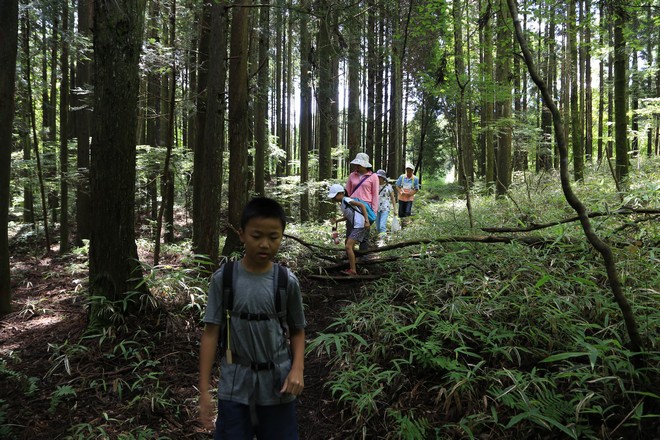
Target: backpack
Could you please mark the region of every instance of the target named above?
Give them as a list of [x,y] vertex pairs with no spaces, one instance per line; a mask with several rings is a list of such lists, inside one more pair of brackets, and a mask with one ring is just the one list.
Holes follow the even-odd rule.
[[[351,197],[351,199],[360,203],[364,205],[366,209],[367,213],[367,217],[370,223],[373,223],[376,219],[376,214],[373,210],[370,204],[358,198]],[[344,201],[344,203],[356,212],[362,214],[362,211],[356,207]]]
[[240,312],[233,311],[234,292],[233,285],[234,270],[236,262],[232,261],[227,261],[224,265],[222,276],[222,290],[224,309],[224,315],[218,342],[218,349],[220,354],[226,353],[228,363],[232,363],[232,355],[230,343],[230,322],[232,318],[244,319],[254,321],[262,321],[276,318],[279,322],[285,339],[288,333],[288,326],[286,316],[287,292],[289,276],[287,268],[277,264],[277,284],[274,288],[274,299],[276,314]]

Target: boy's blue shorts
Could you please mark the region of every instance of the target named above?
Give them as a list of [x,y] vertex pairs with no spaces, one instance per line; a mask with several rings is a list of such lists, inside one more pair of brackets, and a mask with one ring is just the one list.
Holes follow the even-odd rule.
[[297,400],[290,403],[267,406],[256,406],[258,425],[252,426],[249,406],[221,399],[218,403],[218,412],[214,440],[252,440],[255,435],[258,440],[298,440],[296,409]]

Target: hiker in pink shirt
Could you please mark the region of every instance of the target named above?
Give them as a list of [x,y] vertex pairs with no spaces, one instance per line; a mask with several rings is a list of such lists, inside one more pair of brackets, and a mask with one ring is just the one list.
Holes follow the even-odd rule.
[[345,187],[347,191],[347,196],[354,198],[358,198],[370,204],[374,212],[378,212],[378,205],[379,181],[378,177],[372,170],[372,166],[369,162],[369,156],[365,153],[358,153],[355,158],[351,163],[355,170],[350,174],[346,183]]
[[[357,198],[369,204],[372,208],[374,212],[378,212],[379,200],[379,179],[377,174],[372,171],[372,164],[369,163],[369,156],[365,153],[358,153],[350,165],[354,166],[354,171],[350,173],[345,186],[347,192],[346,196],[353,198]],[[359,249],[363,251],[369,248],[368,242],[369,236],[367,235],[364,240],[360,242]]]

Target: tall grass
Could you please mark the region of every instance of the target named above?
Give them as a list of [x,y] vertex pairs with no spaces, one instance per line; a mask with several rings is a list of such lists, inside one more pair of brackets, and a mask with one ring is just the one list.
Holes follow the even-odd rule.
[[[599,255],[588,246],[576,222],[533,232],[557,241],[552,245],[537,249],[519,245],[466,244],[430,245],[422,248],[423,259],[407,259],[400,250],[401,261],[383,268],[392,275],[365,287],[357,301],[347,304],[336,321],[310,343],[309,352],[328,355],[332,371],[328,389],[346,408],[344,421],[355,426],[355,438],[496,438],[649,438],[660,421],[658,388],[660,365],[658,345],[660,282],[658,266],[659,228],[657,218],[618,215],[598,218],[594,226],[614,247],[627,294],[646,344],[645,367],[635,368],[621,313],[613,299]],[[513,188],[511,197],[501,200],[473,195],[474,216],[479,226],[536,224],[573,216],[557,187],[538,179],[538,192],[531,193],[529,182]],[[411,227],[403,231],[404,239],[481,233],[469,230],[464,202],[457,195],[434,201],[433,185],[425,185],[426,195],[414,203],[418,213]],[[577,187],[593,212],[618,208],[619,197],[604,176],[596,176]],[[639,172],[656,182],[631,186],[624,198],[630,207],[660,207],[659,175],[650,173],[651,166]]]

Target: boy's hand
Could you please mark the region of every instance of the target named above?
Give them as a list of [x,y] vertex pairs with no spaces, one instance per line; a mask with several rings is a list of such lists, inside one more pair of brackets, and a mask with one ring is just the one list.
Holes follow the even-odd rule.
[[366,229],[370,229],[371,223],[370,224],[369,220],[365,219],[365,227]]
[[304,388],[304,377],[302,371],[301,371],[292,368],[285,380],[280,393],[288,393],[297,396],[301,394]]
[[200,393],[199,410],[199,419],[204,428],[209,430],[213,430],[215,425],[214,420],[214,416],[212,402],[210,394],[208,391],[203,391]]

